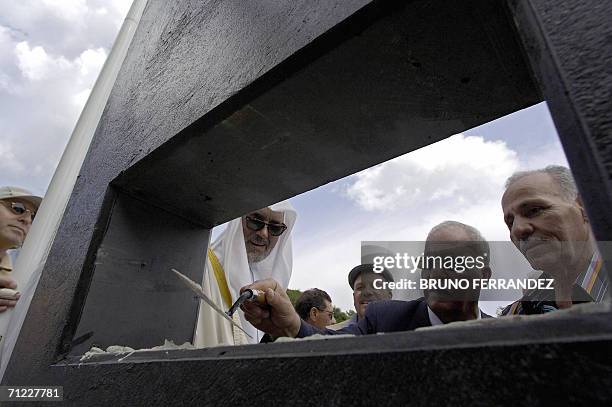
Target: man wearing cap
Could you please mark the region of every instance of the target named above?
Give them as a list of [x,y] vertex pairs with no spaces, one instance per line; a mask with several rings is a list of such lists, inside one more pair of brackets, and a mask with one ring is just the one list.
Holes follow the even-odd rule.
[[19,297],[19,292],[16,291],[17,285],[11,274],[13,269],[11,259],[9,255],[8,250],[21,247],[29,231],[32,222],[42,199],[32,194],[31,192],[21,188],[5,186],[0,188],[0,312],[4,312],[10,307],[14,307]]
[[[261,306],[252,302],[242,304],[246,319],[258,328],[274,337],[288,336],[301,338],[317,334],[348,334],[361,335],[388,332],[408,331],[423,327],[445,324],[456,321],[474,320],[489,316],[481,312],[478,307],[479,292],[459,292],[451,294],[446,290],[442,291],[425,290],[425,297],[410,301],[387,300],[374,302],[360,301],[357,309],[361,308],[365,309],[365,314],[358,323],[339,330],[319,329],[302,320],[295,312],[287,295],[283,290],[278,288],[274,280],[269,279],[257,282],[244,288],[253,288],[265,291],[267,306]],[[425,253],[435,255],[441,250],[453,249],[464,255],[466,250],[472,251],[473,242],[483,243],[478,250],[486,250],[488,259],[488,244],[475,228],[458,222],[447,221],[433,228],[427,237]],[[455,278],[451,270],[433,268],[424,271],[427,278]],[[491,274],[487,261],[486,266],[469,272],[467,278],[489,279]],[[357,278],[355,278],[355,289],[357,289]]]
[[[241,287],[260,279],[273,278],[281,286],[286,288],[290,280],[292,269],[292,249],[291,232],[298,215],[289,202],[284,201],[268,207],[257,210],[229,222],[226,228],[211,245],[208,252],[202,286],[203,292],[221,308],[228,309],[238,297]],[[244,319],[241,311],[234,314],[233,319],[251,336],[248,337],[242,332],[233,328],[231,324],[215,312],[208,304],[200,303],[197,325],[193,343],[197,347],[258,343],[264,335]]]
[[353,325],[357,325],[359,321],[365,318],[366,309],[369,304],[375,301],[388,300],[392,300],[392,291],[388,289],[382,288],[378,289],[374,287],[374,281],[378,279],[384,280],[388,282],[394,282],[393,277],[389,271],[385,269],[380,273],[375,273],[373,264],[363,264],[353,268],[348,275],[348,282],[353,292],[354,305],[356,313],[352,318],[337,324],[329,326],[328,329],[339,330]]

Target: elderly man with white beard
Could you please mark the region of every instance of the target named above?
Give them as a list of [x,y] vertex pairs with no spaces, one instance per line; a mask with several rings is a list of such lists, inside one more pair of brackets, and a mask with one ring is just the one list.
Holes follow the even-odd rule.
[[607,293],[608,283],[584,207],[569,169],[561,166],[549,166],[543,169],[516,173],[508,179],[502,201],[505,222],[509,228],[511,240],[529,262],[533,269],[542,271],[541,278],[554,278],[554,290],[535,290],[524,295],[522,299],[509,305],[503,310],[502,315],[525,314],[539,314],[570,306],[578,302],[602,301]]
[[[208,252],[202,286],[205,293],[218,305],[227,310],[239,295],[241,287],[260,279],[273,278],[286,290],[292,271],[292,248],[291,233],[297,217],[296,212],[288,202],[284,201],[272,206],[260,209],[229,222],[226,228],[211,245]],[[198,319],[193,345],[200,347],[223,345],[236,345],[259,342],[264,335],[244,319],[243,311],[238,311],[233,318],[253,338],[249,338],[216,313],[211,307],[201,301],[199,309]]]

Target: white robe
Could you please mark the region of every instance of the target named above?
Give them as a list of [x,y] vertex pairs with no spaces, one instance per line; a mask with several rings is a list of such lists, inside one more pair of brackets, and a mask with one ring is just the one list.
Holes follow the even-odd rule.
[[[297,214],[289,202],[284,201],[269,207],[274,211],[284,213],[284,222],[287,226],[287,230],[282,234],[271,253],[263,260],[249,266],[247,258],[241,219],[237,218],[229,222],[226,228],[210,246],[222,266],[233,302],[238,298],[240,288],[257,280],[272,278],[279,282],[282,287],[287,288],[292,273],[292,251],[291,232],[296,220]],[[194,344],[197,348],[221,345],[230,345],[246,343],[258,343],[263,334],[254,327],[245,319],[242,310],[237,311],[241,325],[253,338],[243,335],[234,340],[235,333],[230,323],[219,315],[210,307],[201,301],[200,303],[196,331],[194,337]],[[207,258],[202,285],[203,290],[221,309],[227,309],[218,286],[210,260]]]

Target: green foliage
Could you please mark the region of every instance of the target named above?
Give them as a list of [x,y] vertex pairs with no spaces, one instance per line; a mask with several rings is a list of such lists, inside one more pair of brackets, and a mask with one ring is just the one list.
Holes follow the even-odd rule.
[[336,323],[339,323],[344,321],[348,319],[347,313],[343,312],[340,308],[336,307],[333,307],[333,312]]
[[353,310],[343,311],[339,308],[335,306],[333,311],[336,322],[337,323],[344,322],[344,321],[349,319],[353,317],[354,316],[356,312]]
[[287,289],[286,291],[289,298],[293,306],[295,306],[297,300],[302,293],[303,292],[299,290]]

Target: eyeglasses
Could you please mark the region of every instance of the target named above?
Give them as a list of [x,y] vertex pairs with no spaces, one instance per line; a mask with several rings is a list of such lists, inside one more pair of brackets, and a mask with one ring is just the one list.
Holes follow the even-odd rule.
[[246,222],[245,223],[247,228],[254,231],[258,231],[263,229],[266,225],[271,236],[278,236],[282,235],[287,228],[286,224],[280,223],[269,223],[264,221],[260,219],[250,217],[249,215],[245,217]]
[[333,311],[329,311],[324,309],[321,309],[317,308],[319,311],[324,312],[329,314],[330,319],[333,319],[334,318]]
[[19,216],[23,215],[24,213],[28,212],[30,213],[31,221],[33,221],[35,217],[36,213],[36,211],[32,211],[26,208],[24,204],[20,202],[8,202],[1,200],[0,199],[0,203],[1,203],[15,214]]

